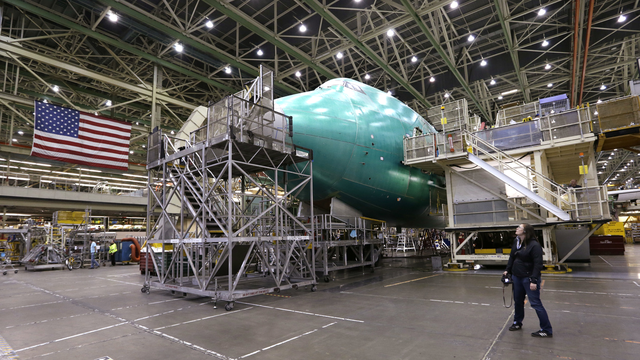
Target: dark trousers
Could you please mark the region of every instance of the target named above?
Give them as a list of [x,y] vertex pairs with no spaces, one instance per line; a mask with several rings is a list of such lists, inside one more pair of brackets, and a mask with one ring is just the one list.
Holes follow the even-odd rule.
[[113,254],[110,254],[111,265],[114,266],[116,265],[115,254],[116,253],[111,253]]
[[528,277],[520,278],[513,275],[514,306],[515,308],[514,323],[522,324],[525,315],[524,310],[524,306],[525,294],[528,298],[531,306],[536,312],[539,319],[540,329],[547,331],[549,333],[553,333],[551,325],[546,311],[540,299],[540,285],[534,292],[530,288],[530,282]]

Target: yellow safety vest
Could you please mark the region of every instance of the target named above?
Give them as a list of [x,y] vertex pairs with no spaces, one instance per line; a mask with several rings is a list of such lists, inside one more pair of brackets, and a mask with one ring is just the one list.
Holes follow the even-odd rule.
[[114,243],[110,245],[109,250],[109,254],[112,254],[117,252],[117,245]]

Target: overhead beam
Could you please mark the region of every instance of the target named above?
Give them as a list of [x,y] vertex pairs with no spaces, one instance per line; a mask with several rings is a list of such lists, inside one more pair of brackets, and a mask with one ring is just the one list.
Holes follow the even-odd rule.
[[19,8],[66,27],[105,43],[116,47],[147,60],[151,61],[167,69],[172,70],[223,90],[233,94],[238,90],[220,82],[210,79],[205,76],[149,54],[130,45],[120,40],[99,33],[58,15],[52,13],[50,9],[45,9],[39,6],[33,5],[22,0],[4,0],[4,3],[13,5],[14,7]]
[[526,86],[527,83],[526,78],[526,74],[520,69],[518,53],[514,46],[514,42],[512,36],[509,23],[505,19],[505,14],[503,11],[503,6],[506,7],[506,15],[508,16],[510,12],[508,10],[508,3],[503,0],[494,0],[494,2],[498,16],[505,38],[507,45],[518,80],[519,85],[524,97],[525,103],[531,102],[529,90]]
[[[104,4],[131,18],[165,33],[171,37],[180,40],[184,44],[192,48],[211,55],[216,58],[252,76],[259,77],[259,70],[240,61],[210,44],[205,43],[204,41],[183,30],[178,29],[170,23],[161,20],[156,17],[129,3],[124,1],[104,0],[99,0]],[[277,87],[289,94],[299,93],[300,90],[282,82],[277,82]]]
[[[427,101],[425,97],[421,94],[405,79],[382,59],[370,48],[364,43],[348,28],[338,19],[333,14],[327,10],[327,7],[322,5],[315,0],[303,0],[306,4],[314,10],[324,19],[328,22],[338,31],[347,38],[373,61],[390,75],[403,87],[407,90],[417,99],[422,103],[431,108],[433,105]],[[406,0],[403,0],[403,5],[406,7],[408,3]]]
[[[22,47],[16,46],[4,41],[0,40],[0,50],[8,51],[13,54],[21,56],[52,66],[67,70],[108,84],[140,94],[151,98],[152,94],[151,90],[115,79],[108,76],[79,67],[66,62],[50,58],[40,53],[31,51]],[[164,102],[176,105],[190,109],[195,109],[197,105],[187,103],[163,94],[157,94],[158,99]]]
[[[431,32],[408,0],[401,0],[401,1],[411,16],[431,43],[448,67],[449,69],[462,86],[467,94],[478,108],[487,121],[491,121],[492,119],[485,108],[483,107],[478,99],[472,91],[469,85],[450,58],[448,56],[445,51]],[[304,0],[308,2],[313,0]]]
[[264,39],[273,44],[278,48],[284,51],[328,79],[339,77],[326,67],[313,61],[311,57],[300,50],[284,41],[274,32],[258,22],[235,7],[228,3],[215,0],[202,0],[202,2],[207,4],[219,11],[239,24],[254,32]]

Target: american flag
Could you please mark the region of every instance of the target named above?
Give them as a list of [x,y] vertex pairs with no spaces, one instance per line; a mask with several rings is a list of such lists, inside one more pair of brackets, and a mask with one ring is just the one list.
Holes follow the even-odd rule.
[[128,162],[131,125],[123,122],[71,109],[35,101],[35,130],[31,155],[66,162],[85,165],[123,170],[128,170]]

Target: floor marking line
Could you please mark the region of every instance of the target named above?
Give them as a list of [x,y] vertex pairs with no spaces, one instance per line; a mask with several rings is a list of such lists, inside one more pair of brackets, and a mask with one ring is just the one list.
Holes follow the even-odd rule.
[[164,300],[155,302],[148,303],[148,305],[153,305],[163,303],[169,302],[183,300],[179,298],[175,299]]
[[597,256],[610,266],[612,267],[614,266],[607,261],[601,256]]
[[326,328],[333,325],[337,323],[338,322],[335,322],[328,324],[322,327],[322,328]]
[[402,282],[386,285],[383,287],[390,287],[403,284],[421,280],[438,276],[440,276],[443,274],[434,274],[436,275],[432,275],[420,278],[410,280]]
[[238,303],[253,306],[267,308],[275,310],[290,312],[306,315],[321,317],[325,318],[336,319],[340,320],[361,323],[365,322],[362,320],[353,319],[341,317],[327,315],[300,311],[290,309],[280,308],[250,303],[245,302],[235,301]]
[[256,351],[245,355],[240,357],[240,359],[245,358],[258,353],[262,351],[263,350],[258,350]]
[[640,287],[640,285],[635,281],[632,282],[637,286]]
[[488,357],[487,357],[495,344],[500,336],[504,331],[504,330],[511,321],[512,315],[513,317],[515,313],[515,309],[513,309],[511,313],[507,318],[502,328],[498,333],[491,344],[489,348],[485,354],[482,360],[488,360]]
[[243,311],[249,310],[253,308],[254,307],[250,307],[242,309],[231,312],[227,312],[219,314],[209,316],[197,319],[191,320],[185,322],[177,323],[156,328],[153,330],[159,330],[164,329],[169,327],[173,327],[186,324],[209,319],[222,316],[229,315]]
[[116,324],[109,326],[81,333],[58,339],[43,343],[17,350],[14,352],[20,352],[38,347],[54,343],[59,342],[73,338],[74,338],[92,333],[116,327],[121,325],[128,324],[128,322],[121,322],[123,323]]
[[[286,343],[300,338],[313,333],[317,332],[319,329],[315,329],[310,331],[309,331],[302,334],[283,341],[269,346],[264,348],[242,356],[239,358],[242,359],[248,357],[257,353],[261,351],[265,351],[275,347]],[[335,323],[328,324],[322,327],[322,328],[326,328],[336,323],[334,322]]]

